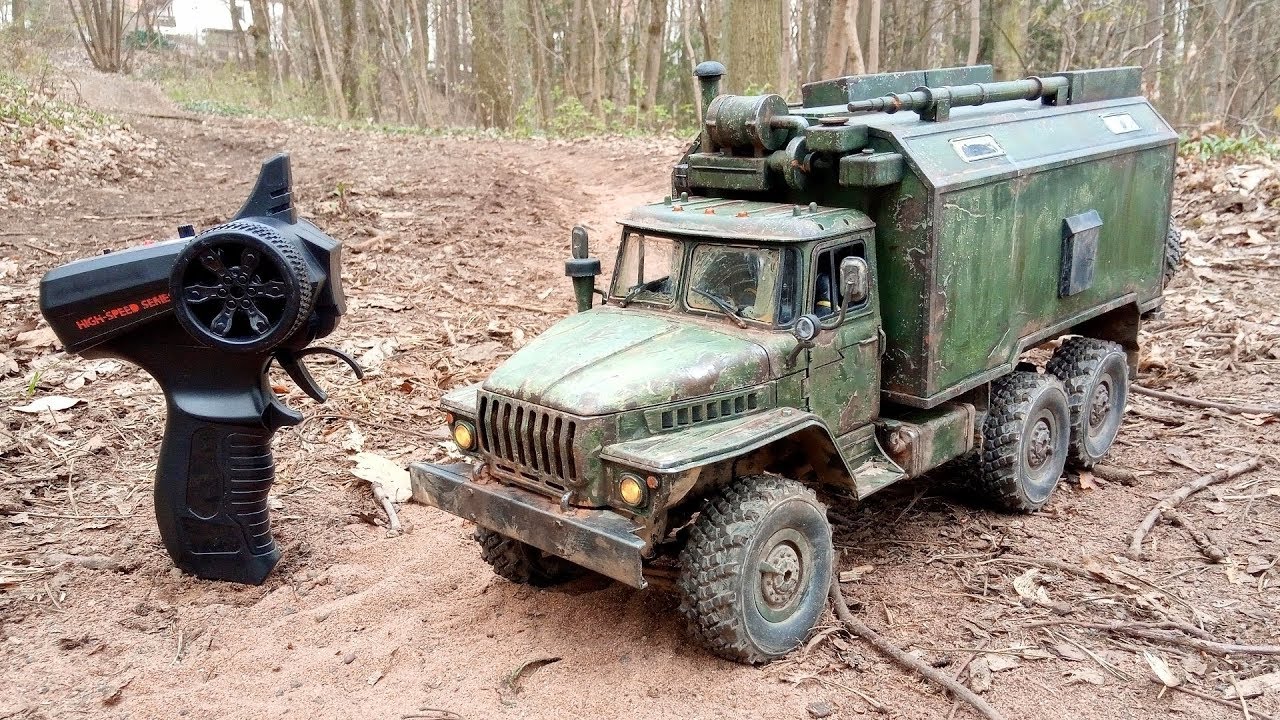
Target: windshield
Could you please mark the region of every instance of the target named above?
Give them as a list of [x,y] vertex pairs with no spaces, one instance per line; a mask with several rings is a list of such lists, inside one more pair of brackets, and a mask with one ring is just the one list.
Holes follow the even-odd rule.
[[675,285],[673,275],[680,265],[679,259],[680,245],[668,238],[644,235],[633,232],[625,232],[612,288],[612,295],[630,301],[671,304]]
[[693,250],[688,289],[684,301],[691,308],[713,312],[726,312],[725,307],[730,308],[737,317],[764,323],[787,322],[791,318],[776,318],[777,284],[782,253],[776,249],[703,244]]

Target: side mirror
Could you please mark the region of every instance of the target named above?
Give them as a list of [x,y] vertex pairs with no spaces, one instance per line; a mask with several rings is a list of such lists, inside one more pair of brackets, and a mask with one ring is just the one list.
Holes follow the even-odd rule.
[[847,304],[857,304],[863,302],[869,294],[869,267],[865,259],[860,257],[847,257],[840,263],[840,281],[843,295]]
[[571,258],[566,261],[565,273],[573,282],[578,312],[588,311],[592,306],[592,297],[594,290],[594,278],[601,273],[601,265],[599,259],[589,256],[589,243],[587,229],[581,225],[573,227],[571,235]]

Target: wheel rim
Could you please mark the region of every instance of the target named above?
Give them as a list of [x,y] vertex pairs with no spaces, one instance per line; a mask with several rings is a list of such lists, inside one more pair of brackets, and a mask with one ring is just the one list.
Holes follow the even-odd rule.
[[284,315],[287,288],[280,269],[272,260],[263,261],[263,252],[246,243],[227,240],[203,248],[183,279],[181,300],[187,308],[192,319],[211,335],[235,342],[250,342],[266,336],[279,325]]
[[1062,433],[1062,428],[1057,417],[1050,408],[1042,408],[1030,418],[1023,436],[1025,440],[1023,444],[1023,464],[1026,480],[1025,486],[1027,496],[1036,503],[1045,500],[1056,485],[1065,461]]
[[1115,368],[1123,361],[1116,360],[1105,363],[1097,380],[1093,385],[1083,408],[1084,416],[1081,420],[1084,450],[1094,459],[1101,458],[1110,447],[1118,433],[1121,422],[1127,391],[1123,380],[1115,373],[1127,371],[1125,367]]
[[806,593],[812,571],[812,545],[801,533],[789,528],[783,528],[772,535],[762,544],[763,552],[759,553],[760,560],[753,575],[754,583],[753,601],[760,616],[771,622],[777,623],[785,621],[793,615]]

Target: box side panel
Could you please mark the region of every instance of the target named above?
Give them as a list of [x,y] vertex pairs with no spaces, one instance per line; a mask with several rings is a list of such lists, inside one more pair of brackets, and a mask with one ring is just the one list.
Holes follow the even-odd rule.
[[935,211],[937,217],[936,280],[929,332],[925,339],[929,365],[926,386],[920,394],[926,398],[979,371],[985,371],[1006,359],[995,350],[1017,341],[1011,326],[1015,322],[1025,247],[1018,242],[1018,204],[1016,183],[1007,181],[981,186],[940,196]]
[[873,206],[876,224],[878,287],[883,329],[886,336],[887,346],[882,365],[882,386],[887,390],[909,394],[922,394],[926,386],[927,359],[924,353],[930,281],[929,231],[931,226],[929,211],[930,191],[913,172],[908,172],[901,183],[886,189]]
[[[936,395],[990,369],[1013,362],[1021,348],[1021,341],[1133,292],[1141,300],[1158,295],[1171,186],[1173,154],[1171,148],[1164,146],[1084,160],[991,183],[943,193],[940,197],[939,244],[937,250],[938,292],[945,302],[937,302],[929,338],[937,341],[930,354],[933,365],[927,394]],[[1094,210],[1102,218],[1092,279],[1087,288],[1066,297],[1060,296],[1063,267],[1064,219]]]

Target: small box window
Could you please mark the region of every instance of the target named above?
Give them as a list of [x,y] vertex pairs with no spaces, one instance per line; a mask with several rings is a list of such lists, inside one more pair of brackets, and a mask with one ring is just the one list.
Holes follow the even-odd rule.
[[951,140],[950,142],[957,155],[966,162],[972,162],[1005,155],[1005,151],[995,140],[991,135],[982,135],[973,137]]
[[1122,134],[1137,131],[1141,129],[1135,120],[1128,113],[1119,113],[1103,116],[1102,119],[1107,128],[1114,134]]

